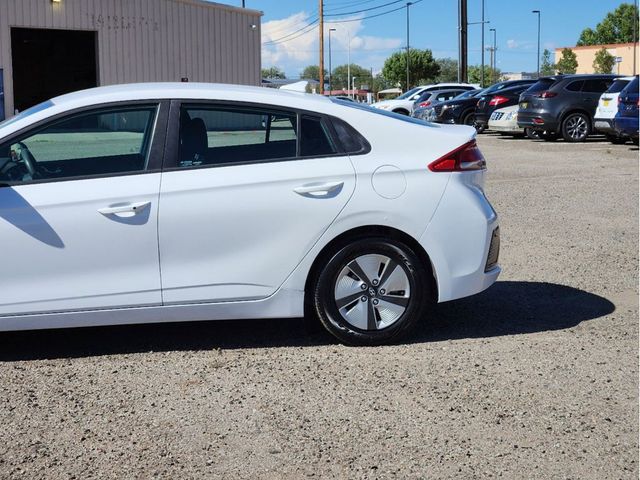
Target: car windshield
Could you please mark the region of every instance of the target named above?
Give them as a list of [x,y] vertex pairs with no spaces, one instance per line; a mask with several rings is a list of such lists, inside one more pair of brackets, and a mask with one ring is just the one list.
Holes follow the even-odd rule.
[[357,109],[365,111],[369,113],[384,116],[409,123],[415,124],[423,126],[434,126],[427,123],[422,120],[420,120],[407,116],[395,113],[389,112],[384,110],[371,107],[365,104],[360,104],[352,102],[345,102],[331,98],[330,100],[335,103],[345,107]]
[[627,84],[628,86],[629,80],[623,79],[618,79],[607,89],[605,93],[618,93],[622,91]]
[[44,110],[54,105],[52,101],[49,100],[29,108],[10,118],[0,123],[0,129],[27,117]]
[[397,97],[396,100],[400,100],[407,99],[420,90],[420,87],[416,87],[412,89]]

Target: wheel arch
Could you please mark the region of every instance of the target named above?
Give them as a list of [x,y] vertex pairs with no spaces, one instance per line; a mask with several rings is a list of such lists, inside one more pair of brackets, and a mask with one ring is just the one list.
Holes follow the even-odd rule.
[[406,109],[402,107],[400,107],[392,110],[393,113],[396,113],[409,116],[410,114],[410,112]]
[[438,297],[438,287],[434,269],[430,258],[427,252],[417,240],[411,236],[399,230],[392,227],[379,225],[370,225],[354,228],[343,232],[325,245],[315,258],[307,274],[304,293],[305,305],[305,313],[311,302],[310,295],[313,289],[313,284],[320,273],[321,266],[328,261],[330,257],[334,254],[341,248],[356,239],[377,236],[384,237],[400,241],[408,245],[417,255],[427,270],[431,278],[431,296],[433,301],[437,301]]

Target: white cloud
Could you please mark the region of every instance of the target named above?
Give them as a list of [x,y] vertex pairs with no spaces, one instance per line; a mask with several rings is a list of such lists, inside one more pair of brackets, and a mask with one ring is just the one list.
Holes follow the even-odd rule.
[[515,40],[514,39],[511,39],[507,40],[507,47],[510,49],[518,48],[520,44]]
[[[317,63],[318,59],[318,26],[310,27],[292,35],[288,35],[310,23],[313,19],[307,12],[299,12],[284,19],[265,22],[262,26],[262,67],[276,66],[286,71],[289,77],[295,77],[301,73],[305,66]],[[351,62],[360,64],[364,67],[373,67],[375,71],[379,71],[385,59],[396,49],[402,46],[402,40],[398,38],[389,38],[366,35],[361,34],[364,27],[361,15],[343,19],[352,19],[356,21],[345,23],[325,22],[325,45],[328,49],[328,37],[329,29],[336,28],[331,34],[332,66],[346,64],[349,47],[349,37],[351,42]],[[325,49],[325,68],[328,68],[328,51]],[[281,39],[280,43],[265,43]]]

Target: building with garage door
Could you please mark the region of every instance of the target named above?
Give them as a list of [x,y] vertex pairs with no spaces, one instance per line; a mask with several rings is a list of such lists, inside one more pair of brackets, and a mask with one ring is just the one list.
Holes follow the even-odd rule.
[[261,12],[200,0],[0,0],[0,109],[0,120],[59,94],[91,87],[121,83],[167,81],[213,82],[256,85],[261,84],[260,29]]

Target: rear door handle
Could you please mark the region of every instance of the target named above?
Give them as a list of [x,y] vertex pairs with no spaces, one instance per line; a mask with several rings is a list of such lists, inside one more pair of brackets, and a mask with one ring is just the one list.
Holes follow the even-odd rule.
[[147,201],[147,202],[130,203],[123,205],[119,205],[111,207],[105,207],[97,210],[98,212],[104,215],[115,215],[125,213],[130,213],[137,214],[141,213],[144,209],[150,206],[151,202]]
[[344,185],[344,182],[328,182],[324,183],[313,183],[307,184],[294,188],[294,192],[306,197],[313,198],[320,198],[333,197],[339,194]]

